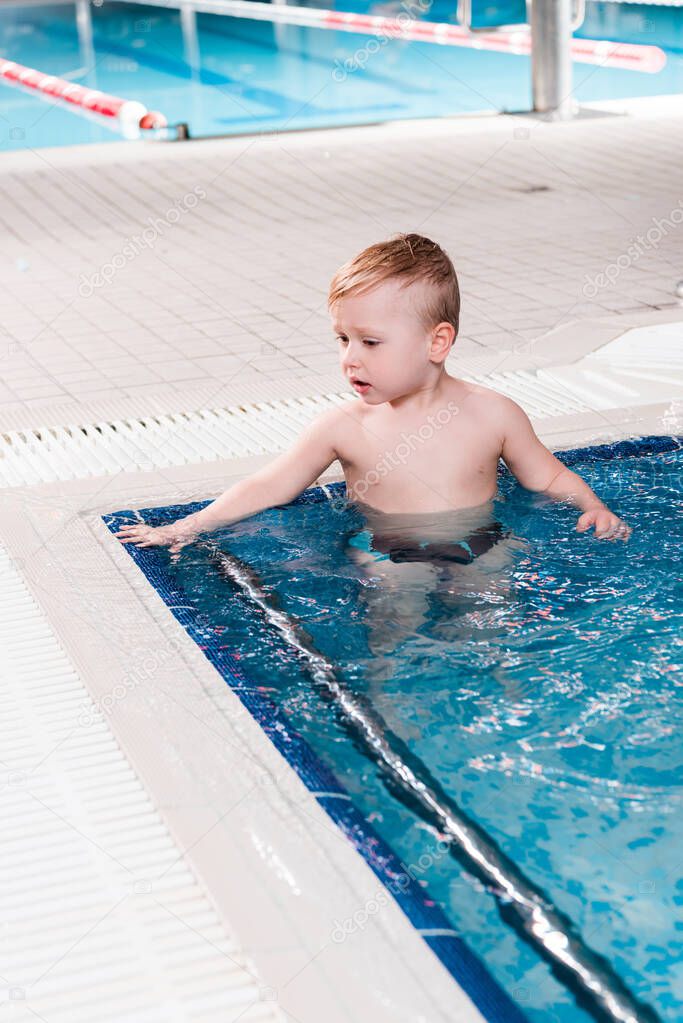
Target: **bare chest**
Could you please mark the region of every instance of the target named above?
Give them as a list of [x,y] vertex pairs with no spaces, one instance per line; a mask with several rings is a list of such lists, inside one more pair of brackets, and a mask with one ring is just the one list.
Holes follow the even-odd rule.
[[433,511],[474,506],[489,500],[496,492],[496,470],[500,452],[496,437],[486,431],[485,426],[474,418],[441,410],[440,413],[393,428],[378,416],[355,421],[346,432],[338,451],[351,497],[384,511]]

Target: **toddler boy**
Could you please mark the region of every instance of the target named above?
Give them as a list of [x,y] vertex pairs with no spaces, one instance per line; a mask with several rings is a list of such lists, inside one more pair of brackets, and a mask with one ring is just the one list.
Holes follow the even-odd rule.
[[[205,509],[157,529],[141,524],[124,526],[116,536],[142,547],[166,545],[175,553],[196,536],[293,500],[338,459],[346,480],[348,498],[359,506],[371,528],[352,543],[361,558],[382,560],[469,563],[495,547],[501,536],[500,526],[491,520],[491,501],[496,494],[498,461],[502,458],[523,487],[575,505],[581,513],[576,528],[581,533],[593,527],[598,538],[626,540],[631,532],[578,475],[564,466],[538,439],[526,414],[514,401],[492,390],[451,376],[444,365],[458,333],[460,300],[457,277],[451,260],[437,243],[417,234],[402,234],[366,248],[337,271],[330,286],[329,303],[343,374],[359,398],[320,415],[301,435],[295,444],[265,467],[231,487]],[[465,536],[457,523],[467,521]]]

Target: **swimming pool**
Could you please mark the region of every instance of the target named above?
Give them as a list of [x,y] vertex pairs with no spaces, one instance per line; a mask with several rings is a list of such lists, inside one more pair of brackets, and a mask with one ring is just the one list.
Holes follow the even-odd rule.
[[[170,123],[186,122],[195,137],[350,125],[489,110],[524,110],[530,107],[530,73],[528,57],[394,40],[371,52],[368,36],[203,14],[198,16],[200,66],[193,70],[185,60],[179,12],[132,4],[106,3],[92,6],[95,57],[94,64],[79,49],[73,5],[0,6],[0,55],[100,90],[143,102],[149,109],[162,110]],[[593,3],[588,0],[586,21],[578,34],[590,38],[659,45],[666,51],[667,64],[657,75],[578,64],[574,66],[576,98],[585,101],[683,92],[683,10],[642,4]],[[101,125],[1,83],[0,150],[106,141],[118,137]],[[400,2],[378,5],[348,0],[340,9],[379,14],[399,14]],[[455,22],[455,3],[436,0],[428,8],[427,20]],[[519,2],[486,5],[494,23],[502,17],[519,18]],[[340,78],[339,71],[353,57],[355,71]]]
[[[655,1007],[662,1019],[679,1019],[683,1002],[680,974],[683,884],[677,875],[681,713],[677,702],[681,637],[676,568],[681,539],[680,484],[683,459],[679,441],[653,438],[562,454],[636,528],[628,546],[605,544],[574,533],[575,512],[523,492],[503,475],[495,513],[513,536],[504,559],[431,581],[426,589],[423,564],[389,583],[373,568],[365,576],[348,556],[347,542],[364,527],[359,510],[340,499],[341,487],[310,491],[286,508],[272,509],[217,534],[218,545],[252,568],[286,613],[301,624],[353,691],[371,704],[411,754],[576,925],[589,945],[608,959],[636,996]],[[462,985],[464,962],[478,977],[473,990],[488,992],[494,1007],[488,1018],[508,1018],[503,989],[529,1020],[571,1022],[591,1019],[533,949],[506,924],[494,893],[449,855],[434,828],[386,787],[382,773],[351,738],[333,707],[313,689],[296,653],[266,626],[259,609],[216,570],[213,558],[203,548],[188,548],[175,563],[165,552],[126,548],[179,619],[312,790],[326,792],[318,801],[347,833]],[[382,910],[379,900],[356,917],[331,923],[332,940],[350,940]],[[186,506],[144,511],[146,521],[164,522],[190,509]],[[493,975],[491,986],[478,975],[475,960],[448,928],[456,930]],[[123,510],[104,519],[113,532],[135,514]]]

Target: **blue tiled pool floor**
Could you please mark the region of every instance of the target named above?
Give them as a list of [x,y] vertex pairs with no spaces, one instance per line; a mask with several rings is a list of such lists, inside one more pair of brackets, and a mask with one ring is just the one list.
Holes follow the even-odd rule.
[[[664,566],[677,543],[669,510],[679,460],[675,444],[654,440],[648,442],[649,455],[634,457],[646,448],[630,444],[575,454],[583,473],[601,475],[603,487],[616,489],[613,496],[640,532],[628,548],[596,547],[568,536],[566,544],[583,544],[573,581],[568,546],[562,566],[558,560],[558,542],[551,534],[564,528],[559,515],[508,508],[517,529],[529,529],[532,561],[534,543],[549,542],[554,552],[553,565],[520,567],[519,597],[511,602],[512,618],[523,606],[542,631],[533,631],[527,665],[532,674],[539,657],[558,661],[548,677],[542,676],[544,691],[553,680],[551,704],[576,710],[568,718],[542,728],[542,707],[533,694],[539,683],[520,677],[522,662],[506,653],[502,664],[461,636],[468,649],[471,679],[461,677],[450,693],[416,681],[437,668],[426,652],[419,665],[421,637],[405,665],[398,659],[389,675],[375,672],[377,658],[359,673],[363,658],[365,625],[353,608],[353,577],[339,568],[328,596],[310,590],[305,551],[299,550],[301,533],[288,534],[284,525],[273,530],[268,524],[276,510],[234,527],[224,541],[234,550],[267,575],[290,612],[298,616],[325,650],[325,622],[335,615],[344,618],[343,644],[337,642],[336,661],[362,691],[369,685],[381,711],[419,754],[432,762],[432,771],[450,771],[447,748],[439,739],[445,726],[456,746],[459,734],[469,748],[467,776],[477,789],[474,803],[467,788],[461,795],[470,812],[485,818],[503,845],[509,845],[561,904],[574,906],[571,913],[599,950],[610,956],[645,1000],[655,999],[665,1019],[681,998],[669,966],[677,940],[674,923],[675,883],[671,861],[653,861],[652,842],[664,853],[670,845],[667,835],[668,808],[680,798],[667,775],[668,740],[658,701],[647,696],[650,674],[668,684],[672,663],[656,633],[675,628],[674,608],[668,613],[668,573],[661,574],[661,588],[645,603],[644,642],[654,643],[658,652],[644,675],[632,646],[631,631],[641,628],[632,594],[658,575],[651,543],[657,534],[657,560]],[[206,561],[189,558],[171,571],[164,553],[129,550],[167,602],[184,607],[175,613],[247,702],[253,701],[259,719],[275,732],[284,752],[299,749],[300,738],[286,739],[291,725],[330,762],[380,836],[398,848],[404,863],[415,863],[429,846],[429,835],[415,822],[407,829],[406,820],[381,795],[374,774],[326,722],[294,664],[285,660],[286,678],[277,683],[277,671],[283,672],[282,650],[255,641],[263,626],[254,623],[257,633],[251,632],[249,609],[238,595],[221,595],[208,578]],[[451,919],[454,913],[469,942],[487,949],[485,958],[509,990],[511,985],[530,1019],[572,1021],[585,1018],[521,946],[514,950],[493,914],[483,911],[489,897],[479,891],[480,904],[473,916],[461,915],[476,890],[443,859],[425,870],[424,878]],[[624,591],[625,644],[619,673],[609,667],[609,679],[598,674],[589,685],[588,646],[602,649],[593,632],[605,628],[604,618],[609,616],[616,650],[619,640],[616,619],[609,610]],[[565,665],[561,641],[544,642],[542,634],[552,627],[559,633],[566,616],[581,632],[590,631],[590,646],[578,645],[573,667]],[[651,935],[645,923],[637,936],[626,926],[640,899],[662,902]],[[497,605],[489,609],[488,626],[485,607],[467,609],[469,620],[479,620],[477,638],[480,648],[495,631],[495,617],[508,613]],[[496,797],[496,780],[505,776],[517,783],[507,794],[515,820],[528,821],[520,833],[499,819],[504,807]],[[616,861],[596,853],[591,835],[609,851],[625,834],[627,841]],[[311,761],[297,752],[292,761],[311,788],[317,783],[311,774]],[[503,686],[509,703],[480,691],[491,675]],[[629,857],[639,891],[622,889],[629,879],[619,864]],[[177,516],[178,508],[150,512],[151,520]],[[329,533],[330,559],[344,538]],[[130,513],[119,513],[107,520],[112,529]],[[212,593],[210,604],[202,599],[202,577]],[[631,581],[628,566],[641,566],[640,579]],[[614,729],[620,730],[619,749],[609,746]],[[649,811],[641,796],[649,791],[656,804]],[[304,515],[313,494],[295,503]],[[569,826],[563,807],[579,814]],[[532,520],[538,520],[541,531],[534,542]],[[570,573],[556,593],[558,573]],[[560,878],[553,873],[553,865],[566,869]],[[467,717],[467,707],[473,699],[474,717]],[[606,671],[615,657],[600,660]],[[656,519],[665,523],[658,532],[652,528]],[[410,701],[404,687],[413,679]],[[266,700],[262,687],[267,679],[270,689]],[[622,576],[613,574],[621,557]],[[658,827],[647,822],[654,811]],[[575,807],[565,794],[565,790],[574,794]],[[649,549],[650,567],[642,561]],[[393,691],[402,699],[394,706]],[[661,734],[661,749],[653,740]],[[324,527],[318,522],[315,537]],[[449,654],[442,642],[442,656]],[[611,766],[601,763],[607,755]],[[651,957],[658,948],[657,963]],[[508,968],[502,965],[509,953]]]

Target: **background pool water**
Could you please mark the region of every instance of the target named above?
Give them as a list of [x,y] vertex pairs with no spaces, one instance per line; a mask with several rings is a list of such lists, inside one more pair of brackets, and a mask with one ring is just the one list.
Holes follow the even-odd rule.
[[[504,476],[495,513],[515,537],[508,564],[471,573],[464,586],[455,574],[445,587],[419,583],[424,611],[412,632],[405,629],[405,610],[417,594],[408,574],[388,602],[381,599],[382,581],[349,559],[347,541],[365,524],[357,506],[319,501],[269,510],[215,535],[220,545],[250,563],[282,606],[299,620],[354,691],[364,694],[452,797],[497,840],[505,852],[574,920],[589,945],[607,957],[639,997],[655,1006],[664,1020],[680,1020],[683,1009],[681,839],[681,617],[680,584],[682,455],[679,451],[581,464],[574,468],[635,528],[629,544],[609,543],[575,533],[576,511],[529,494]],[[358,750],[329,706],[317,696],[294,654],[265,626],[259,611],[212,567],[205,551],[188,547],[174,563],[163,550],[153,554],[239,659],[245,673],[283,708],[292,724],[335,771],[365,816],[408,864],[531,1021],[571,1023],[589,1018],[535,954],[501,919],[494,896],[439,848],[435,831],[388,792],[374,764]]]
[[[373,53],[367,36],[203,14],[198,16],[200,64],[193,69],[185,59],[179,12],[137,4],[104,3],[92,7],[95,59],[80,51],[73,4],[0,6],[0,55],[101,90],[142,101],[148,108],[161,110],[171,123],[187,122],[194,137],[335,126],[490,110],[527,110],[530,105],[530,70],[528,57],[392,39]],[[580,36],[659,45],[667,52],[667,65],[655,75],[575,63],[575,97],[581,101],[673,93],[683,91],[683,9],[646,5],[589,2]],[[0,150],[104,141],[119,137],[103,126],[0,82]],[[320,6],[379,14],[399,14],[404,10],[399,1],[344,0],[338,4],[321,0]],[[490,22],[517,21],[522,17],[519,0],[478,5]],[[455,0],[433,0],[424,17],[428,20],[455,22]],[[342,75],[347,60],[353,59],[356,70]]]

